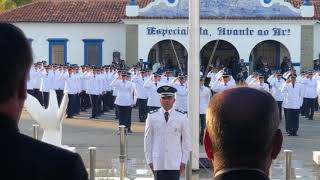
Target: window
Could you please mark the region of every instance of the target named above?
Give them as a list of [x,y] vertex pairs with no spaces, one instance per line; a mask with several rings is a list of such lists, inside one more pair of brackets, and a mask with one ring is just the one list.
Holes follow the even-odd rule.
[[49,64],[65,64],[67,61],[67,39],[48,39],[49,43]]
[[83,40],[84,44],[84,64],[89,65],[103,66],[102,65],[102,42],[105,40],[101,39],[85,39]]

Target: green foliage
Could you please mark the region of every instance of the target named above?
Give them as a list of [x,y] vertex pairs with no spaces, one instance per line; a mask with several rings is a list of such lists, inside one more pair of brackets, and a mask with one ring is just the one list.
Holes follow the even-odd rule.
[[32,0],[10,0],[12,1],[17,5],[15,6],[19,6],[27,4],[32,2]]
[[12,9],[17,7],[18,6],[24,5],[30,3],[32,3],[32,0],[0,0],[0,13],[4,11]]
[[11,0],[0,0],[0,12],[4,12],[3,11],[11,9],[16,7],[16,3]]

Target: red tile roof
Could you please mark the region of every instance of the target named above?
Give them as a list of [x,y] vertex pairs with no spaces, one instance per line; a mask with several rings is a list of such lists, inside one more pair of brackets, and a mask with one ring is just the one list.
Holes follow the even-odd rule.
[[[132,19],[125,16],[125,8],[128,0],[38,0],[38,1],[0,14],[0,22],[13,22],[11,23],[23,22],[55,23],[115,23],[120,22],[123,18]],[[212,17],[207,17],[204,19],[316,19],[320,20],[320,1],[316,0],[312,0],[315,7],[315,18],[285,17],[274,17],[270,18],[260,17]],[[150,0],[137,0],[140,7],[145,7],[152,1]],[[299,7],[303,4],[303,0],[289,0],[295,7]],[[133,19],[168,19],[165,17],[133,17]],[[176,17],[171,19],[186,19],[186,17]]]
[[[44,1],[40,1],[23,6],[17,8],[0,14],[0,22],[37,22],[62,23],[115,23],[120,22],[125,15],[125,9],[127,2],[126,0],[48,0]],[[150,3],[150,0],[138,0],[139,7],[143,7]]]

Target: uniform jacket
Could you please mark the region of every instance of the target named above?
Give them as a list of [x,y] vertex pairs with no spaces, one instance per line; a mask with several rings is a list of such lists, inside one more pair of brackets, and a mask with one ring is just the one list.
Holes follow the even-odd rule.
[[162,81],[158,82],[156,86],[156,83],[151,79],[149,79],[145,82],[144,87],[147,91],[148,95],[148,99],[147,106],[159,107],[161,106],[160,101],[160,97],[158,93],[157,94],[157,89],[162,86],[165,85]]
[[264,173],[256,170],[247,169],[242,169],[240,170],[231,170],[220,174],[214,177],[214,180],[270,180]]
[[158,110],[156,110],[149,113],[146,122],[144,140],[144,149],[146,160],[148,164],[153,163],[154,170],[179,170],[181,162],[186,164],[188,160],[191,149],[191,134],[187,118],[187,116],[177,111],[172,109],[169,113],[169,119],[166,123],[164,115],[165,111],[162,107]]
[[178,81],[176,82],[175,83],[171,85],[178,90],[177,91],[175,94],[175,99],[176,99],[174,107],[178,110],[183,112],[187,112],[188,110],[188,91],[187,84],[185,83],[181,85],[182,84]]
[[206,112],[211,96],[211,92],[209,88],[205,86],[200,86],[200,98],[199,102],[200,104],[199,113],[202,114],[206,114]]
[[80,156],[77,154],[33,139],[25,135],[20,134],[16,123],[12,119],[0,114],[0,140],[1,144],[0,153],[0,159],[1,179],[20,180],[22,179],[29,180],[87,180],[88,176],[85,168]]
[[259,90],[263,90],[269,92],[269,85],[265,83],[260,84],[262,83],[259,82],[257,81],[248,85],[250,86],[248,87],[251,87]]
[[272,86],[271,91],[271,93],[273,97],[274,97],[276,101],[283,101],[283,93],[281,92],[281,88],[284,86],[285,82],[281,77],[279,80],[275,78],[272,76],[271,75],[268,79],[268,83],[269,81],[271,88]]
[[237,85],[230,80],[227,84],[224,84],[224,82],[217,80],[216,82],[212,84],[211,89],[215,92],[220,92],[225,90],[228,89],[232,88],[236,86]]
[[117,105],[122,106],[132,106],[134,101],[133,97],[133,93],[134,91],[132,82],[127,80],[123,81],[118,79],[115,79],[111,84],[112,87],[116,87],[118,91],[118,93],[114,103]]
[[134,83],[134,87],[135,95],[137,99],[146,99],[148,98],[148,94],[146,89],[143,87],[145,82],[146,82],[148,78],[146,77],[142,78],[141,76],[137,76],[133,78],[132,79],[132,83]]
[[283,102],[282,107],[288,109],[300,109],[301,105],[302,107],[303,97],[303,92],[301,84],[297,83],[295,83],[295,85],[294,89],[292,83],[286,83],[281,90],[284,96],[284,98]]

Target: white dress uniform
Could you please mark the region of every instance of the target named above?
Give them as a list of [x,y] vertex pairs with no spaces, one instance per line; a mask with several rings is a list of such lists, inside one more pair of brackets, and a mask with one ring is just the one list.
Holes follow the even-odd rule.
[[54,78],[53,89],[56,90],[64,90],[65,82],[65,80],[61,78],[61,74],[65,73],[64,72],[59,70],[55,70],[54,73]]
[[176,81],[176,82],[172,84],[172,88],[173,87],[177,89],[177,92],[175,94],[175,98],[176,100],[174,106],[175,109],[184,113],[186,113],[188,110],[188,91],[187,84],[185,83],[182,84],[178,81]]
[[147,90],[148,89],[144,88],[144,83],[149,79],[148,77],[144,77],[140,75],[133,78],[132,77],[132,82],[134,86],[134,99],[135,103],[138,107],[139,111],[139,118],[140,122],[145,122],[145,119],[146,121],[148,111],[147,104],[148,95]]
[[94,76],[93,72],[89,73],[88,73],[85,78],[87,78],[89,83],[87,89],[87,94],[89,94],[91,99],[92,109],[91,119],[92,118],[98,118],[96,117],[100,115],[100,108],[101,104],[99,104],[99,96],[101,93],[101,84],[98,76],[100,75],[96,74]]
[[40,74],[41,76],[41,83],[40,90],[43,94],[43,104],[47,109],[49,102],[49,94],[52,89],[53,91],[54,75],[54,74],[52,70],[49,70],[47,73],[45,69],[43,69]]
[[119,125],[124,125],[128,130],[128,132],[131,132],[131,115],[132,109],[131,109],[134,101],[133,100],[133,91],[134,91],[132,82],[127,80],[125,80],[115,79],[111,84],[111,86],[116,87],[118,91],[118,94],[116,98],[115,103],[118,107]]
[[269,85],[266,83],[260,83],[259,81],[255,81],[257,82],[251,83],[247,86],[260,90],[263,90],[269,92]]
[[283,98],[283,93],[281,92],[281,88],[283,87],[285,83],[284,79],[280,78],[280,79],[275,78],[274,75],[272,76],[270,76],[267,81],[270,83],[271,89],[271,93],[275,100],[279,102],[280,100],[282,103],[284,96]]
[[58,103],[60,106],[63,97],[63,93],[65,84],[65,81],[62,77],[61,79],[61,74],[65,73],[62,71],[64,70],[60,70],[58,69],[54,71],[54,79],[53,88],[56,92]]
[[305,113],[304,115],[310,119],[308,120],[312,120],[313,118],[316,103],[316,99],[318,95],[317,92],[317,81],[316,79],[312,77],[311,79],[309,78],[305,78],[303,82],[304,88],[304,107]]
[[41,76],[41,80],[40,91],[43,92],[51,92],[49,91],[53,90],[53,83],[54,75],[52,71],[51,70],[47,72],[43,69],[40,74]]
[[34,79],[34,89],[40,90],[41,82],[41,69],[37,69],[34,76],[33,75]]
[[302,105],[303,99],[303,95],[302,84],[296,83],[295,83],[294,87],[292,83],[286,83],[281,90],[281,91],[284,95],[284,100],[282,104],[283,109],[284,107],[285,115],[285,126],[287,133],[291,136],[295,136],[299,128],[299,114],[300,108]]
[[35,81],[36,71],[34,67],[31,67],[29,73],[29,77],[27,83],[27,90],[33,90],[35,86]]
[[282,87],[281,92],[282,92],[284,96],[283,107],[289,109],[300,109],[301,105],[302,107],[303,97],[303,92],[301,84],[297,83],[296,82],[294,89],[292,83],[287,83]]
[[191,134],[188,122],[187,116],[175,110],[171,109],[169,112],[169,119],[167,123],[164,116],[165,111],[162,107],[158,110],[152,111],[148,115],[145,128],[144,143],[144,150],[147,164],[153,164],[154,171],[165,170],[180,170],[180,164],[182,163],[186,164],[188,160],[190,151],[192,150],[191,141]]
[[148,99],[147,106],[152,107],[161,107],[160,101],[160,97],[158,93],[157,94],[157,89],[162,86],[165,85],[162,81],[156,83],[151,79],[149,79],[145,82],[144,87],[145,89],[146,87],[148,94]]
[[146,88],[144,87],[144,83],[146,82],[148,78],[144,77],[143,78],[140,76],[136,76],[132,78],[132,82],[134,85],[134,93],[136,97],[136,99],[146,99],[148,98],[148,94]]
[[204,86],[200,86],[200,96],[199,103],[200,101],[200,106],[199,110],[200,114],[206,114],[206,111],[210,101],[211,96],[211,92],[209,88],[203,85]]
[[164,85],[171,85],[172,83],[175,79],[176,78],[171,76],[169,77],[165,76],[161,76],[161,78],[160,82]]
[[132,106],[133,104],[133,86],[132,82],[126,80],[124,81],[117,79],[115,79],[111,84],[111,86],[117,88],[118,92],[117,97],[115,101],[115,104],[121,106]]
[[225,91],[224,90],[232,88],[236,86],[236,84],[232,81],[231,80],[225,84],[223,81],[219,80],[216,81],[216,82],[212,84],[211,88],[214,92],[218,93],[217,92]]
[[312,78],[313,79],[304,79],[303,83],[304,87],[304,97],[306,98],[315,99],[317,96],[317,83],[316,79]]

